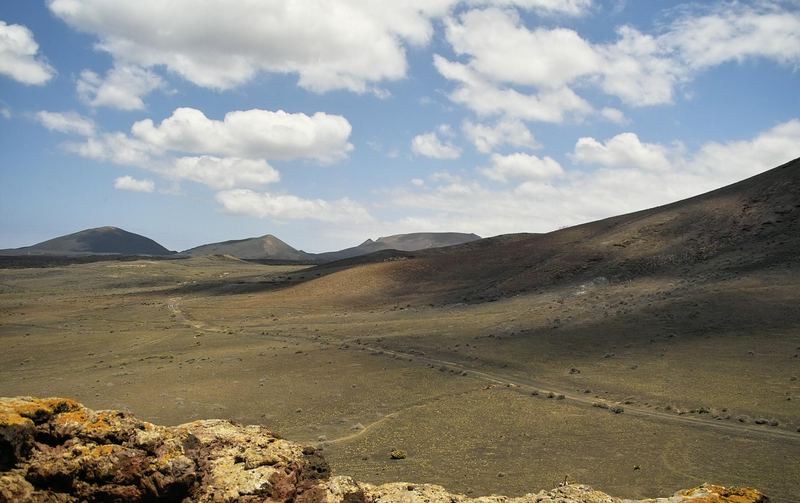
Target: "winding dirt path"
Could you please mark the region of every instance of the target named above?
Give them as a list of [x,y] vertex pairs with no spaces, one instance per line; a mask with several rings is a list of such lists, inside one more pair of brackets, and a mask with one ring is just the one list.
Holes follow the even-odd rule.
[[[496,385],[510,385],[517,391],[529,393],[537,390],[540,394],[550,392],[565,396],[562,400],[594,408],[594,404],[600,400],[571,393],[547,383],[532,379],[506,375],[501,372],[480,370],[462,363],[411,353],[383,348],[361,345],[360,348],[392,357],[402,358],[410,361],[448,368]],[[702,417],[682,415],[629,405],[624,405],[624,414],[661,421],[679,423],[695,427],[723,431],[729,434],[760,436],[800,443],[800,433],[724,420],[707,419]],[[180,297],[171,298],[167,306],[181,321],[196,329],[212,332],[221,332],[222,330],[191,319],[183,311],[180,306]],[[409,408],[422,406],[424,404],[416,404],[391,413],[377,421],[369,424],[363,429],[350,435],[327,441],[333,443],[338,443],[356,438],[375,426]],[[597,409],[599,412],[614,413],[606,409]]]
[[[521,392],[530,392],[537,391],[541,394],[549,392],[564,395],[564,400],[592,407],[599,401],[613,405],[614,403],[573,394],[543,382],[514,376],[509,376],[495,371],[489,372],[475,369],[461,363],[393,350],[366,347],[370,350],[382,352],[386,355],[399,357],[430,364],[448,367],[474,377],[496,384],[504,385],[509,384]],[[789,431],[739,423],[734,423],[724,420],[707,419],[702,417],[674,414],[625,404],[624,409],[625,414],[667,421],[677,422],[696,426],[724,430],[735,435],[744,433],[785,439],[800,443],[800,434]],[[599,409],[608,413],[614,413],[604,409]]]

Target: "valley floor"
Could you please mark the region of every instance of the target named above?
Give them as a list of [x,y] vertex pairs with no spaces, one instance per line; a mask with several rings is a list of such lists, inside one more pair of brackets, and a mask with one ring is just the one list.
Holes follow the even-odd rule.
[[[800,270],[779,266],[754,274],[654,277],[621,283],[602,278],[582,284],[566,284],[492,302],[468,304],[421,296],[393,297],[379,284],[357,299],[347,296],[348,288],[301,267],[265,266],[215,257],[176,261],[102,262],[47,269],[0,269],[0,395],[70,396],[91,407],[130,410],[142,419],[169,424],[214,417],[265,424],[287,438],[321,446],[336,473],[375,483],[403,480],[441,484],[456,492],[518,494],[553,486],[567,477],[619,496],[642,498],[708,482],[759,487],[776,501],[800,501],[800,313],[796,312]],[[406,451],[406,459],[391,460],[391,449]]]

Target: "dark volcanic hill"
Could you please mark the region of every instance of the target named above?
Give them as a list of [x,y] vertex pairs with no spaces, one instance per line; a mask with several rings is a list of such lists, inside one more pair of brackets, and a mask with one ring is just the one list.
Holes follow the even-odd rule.
[[183,251],[179,255],[193,257],[212,255],[228,255],[243,259],[263,259],[297,261],[308,261],[313,260],[313,255],[294,248],[272,235],[268,234],[263,236],[237,240],[233,240],[203,245]]
[[116,227],[108,226],[83,230],[75,233],[54,238],[31,246],[13,249],[0,250],[0,254],[7,255],[42,255],[65,256],[88,255],[146,255],[161,256],[170,255],[174,253],[153,240],[141,235],[135,234]]
[[457,245],[480,239],[478,235],[461,233],[412,233],[381,237],[376,240],[368,239],[360,245],[342,250],[315,254],[296,249],[270,234],[259,237],[208,244],[180,252],[181,256],[193,257],[211,255],[230,255],[241,259],[301,261],[322,263],[360,256],[383,250],[415,251],[419,250]]
[[327,262],[359,256],[383,250],[415,251],[457,245],[481,239],[479,235],[463,233],[431,232],[429,233],[415,233],[403,234],[381,237],[376,240],[368,239],[363,243],[357,246],[333,252],[314,254],[317,261]]
[[649,276],[699,277],[705,275],[735,275],[740,271],[764,270],[774,267],[792,267],[800,265],[800,158],[742,181],[708,193],[659,207],[588,223],[544,234],[513,234],[484,239],[453,247],[396,253],[395,261],[385,251],[319,267],[319,274],[331,273],[323,280],[312,281],[303,288],[313,288],[322,297],[339,292],[345,283],[354,297],[361,289],[366,299],[374,294],[370,285],[383,285],[381,291],[391,297],[430,295],[432,301],[457,302],[479,302],[528,292],[552,285],[578,284],[601,277],[616,282]]

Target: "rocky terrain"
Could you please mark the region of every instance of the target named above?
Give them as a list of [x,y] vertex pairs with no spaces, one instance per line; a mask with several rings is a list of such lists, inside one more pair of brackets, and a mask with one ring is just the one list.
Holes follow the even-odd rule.
[[[581,485],[566,483],[555,489],[513,498],[494,496],[475,498],[450,493],[440,486],[426,484],[392,483],[377,486],[358,482],[349,477],[333,476],[327,463],[318,450],[282,439],[262,426],[246,426],[223,420],[201,420],[173,427],[160,426],[139,420],[127,413],[113,410],[93,411],[70,399],[17,397],[0,399],[0,501],[41,502],[102,501],[198,501],[202,502],[253,501],[338,502],[511,502],[608,503],[625,501]],[[665,503],[683,501],[718,503],[765,502],[769,499],[756,490],[747,488],[728,488],[706,484],[668,497],[642,501]],[[396,453],[386,453],[400,463],[404,457]]]

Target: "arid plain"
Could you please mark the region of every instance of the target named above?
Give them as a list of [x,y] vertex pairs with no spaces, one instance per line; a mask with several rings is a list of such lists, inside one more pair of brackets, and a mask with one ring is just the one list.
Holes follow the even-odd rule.
[[[552,486],[568,477],[621,497],[653,497],[705,482],[758,487],[777,501],[797,501],[800,481],[800,261],[800,168],[797,161],[741,183],[688,201],[543,235],[511,235],[426,252],[387,252],[316,267],[261,265],[226,257],[101,262],[44,268],[0,269],[0,395],[69,396],[91,407],[129,410],[146,420],[168,424],[213,417],[265,424],[287,438],[321,446],[334,471],[370,482],[406,480],[439,483],[457,492],[518,494]],[[405,450],[406,459],[390,460],[391,449]]]

